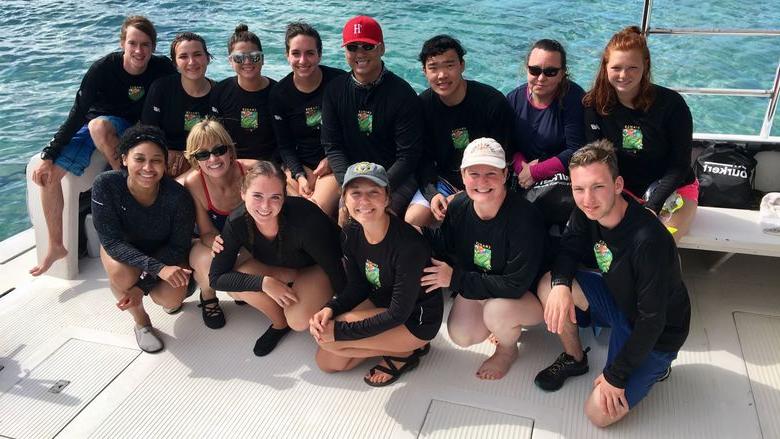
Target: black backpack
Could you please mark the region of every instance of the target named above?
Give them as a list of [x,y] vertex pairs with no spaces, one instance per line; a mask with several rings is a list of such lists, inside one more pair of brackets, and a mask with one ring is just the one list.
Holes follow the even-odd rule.
[[756,164],[753,154],[744,147],[733,144],[715,144],[707,147],[698,157],[695,164],[695,172],[700,184],[698,205],[706,206],[750,209],[753,203],[753,192],[752,185]]

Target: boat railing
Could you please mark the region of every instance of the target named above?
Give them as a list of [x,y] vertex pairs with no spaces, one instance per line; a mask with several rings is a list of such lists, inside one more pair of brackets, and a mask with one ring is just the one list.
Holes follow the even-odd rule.
[[[674,88],[679,92],[684,94],[707,95],[719,95],[768,98],[768,102],[760,131],[758,135],[746,135],[703,133],[694,133],[694,138],[698,140],[727,141],[765,143],[780,143],[780,136],[771,136],[771,131],[780,96],[780,58],[775,73],[773,84],[770,89],[704,88]],[[780,36],[780,30],[764,29],[728,29],[714,28],[706,29],[684,28],[669,28],[651,27],[650,23],[653,0],[644,0],[642,22],[641,29],[644,35],[648,37],[653,34],[660,35],[708,35],[776,37]]]

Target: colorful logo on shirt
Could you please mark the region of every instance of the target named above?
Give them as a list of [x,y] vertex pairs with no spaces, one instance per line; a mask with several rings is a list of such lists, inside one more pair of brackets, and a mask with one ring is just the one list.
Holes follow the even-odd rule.
[[198,123],[202,120],[202,116],[197,112],[192,112],[188,111],[184,113],[184,127],[185,131],[189,131]]
[[258,114],[255,108],[241,108],[241,128],[246,129],[257,129],[259,124],[258,119]]
[[491,246],[487,244],[483,244],[475,241],[474,248],[474,255],[473,259],[474,265],[486,271],[491,270],[491,259],[492,253]]
[[137,101],[141,99],[144,95],[144,87],[142,86],[132,86],[128,88],[128,98],[132,101]]
[[643,137],[642,132],[640,127],[629,125],[625,125],[622,132],[623,141],[622,143],[623,149],[630,150],[638,151],[643,149]]
[[381,287],[379,266],[370,260],[366,260],[365,265],[365,275],[367,280],[374,290],[378,289]]
[[360,132],[367,134],[372,134],[372,128],[373,116],[371,112],[366,110],[361,110],[357,112],[358,127]]
[[309,127],[318,127],[321,125],[322,119],[320,108],[317,106],[313,107],[306,107],[305,112],[306,125]]
[[465,149],[470,142],[468,129],[465,127],[452,130],[451,135],[452,140],[454,148],[458,150]]
[[603,273],[607,273],[609,269],[613,260],[613,255],[611,251],[603,240],[599,240],[594,246],[594,253],[596,260],[598,266]]

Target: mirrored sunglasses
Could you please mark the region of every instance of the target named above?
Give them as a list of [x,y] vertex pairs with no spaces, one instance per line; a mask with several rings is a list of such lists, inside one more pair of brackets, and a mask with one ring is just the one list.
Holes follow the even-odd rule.
[[229,59],[235,63],[242,64],[248,60],[253,63],[258,63],[263,61],[265,55],[260,51],[255,52],[247,53],[236,52],[229,55]]
[[377,46],[377,44],[363,43],[350,43],[345,46],[348,51],[351,52],[355,52],[360,48],[361,48],[365,51],[370,51],[374,50]]

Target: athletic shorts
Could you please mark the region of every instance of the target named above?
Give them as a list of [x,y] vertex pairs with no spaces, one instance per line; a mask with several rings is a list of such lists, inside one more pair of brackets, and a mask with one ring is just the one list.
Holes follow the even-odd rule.
[[[612,364],[618,354],[630,336],[633,329],[630,323],[616,303],[600,273],[581,270],[576,273],[575,277],[584,293],[589,305],[588,311],[583,311],[576,309],[578,326],[583,327],[593,326],[610,327],[611,331],[607,361],[605,368]],[[625,395],[630,409],[639,403],[649,392],[652,387],[665,373],[677,356],[677,352],[664,352],[652,350],[642,364],[632,372],[625,386]]]
[[[96,148],[93,140],[89,132],[88,124],[84,124],[71,139],[69,143],[65,146],[54,162],[56,165],[77,176],[81,176],[90,162],[91,156]],[[120,117],[107,115],[109,116],[99,116],[98,118],[107,120],[112,123],[118,138],[130,126],[130,122]]]
[[[445,196],[446,197],[455,193],[459,191],[450,184],[450,183],[443,179],[439,179],[436,184],[437,192]],[[410,205],[415,205],[413,204],[421,205],[427,208],[431,208],[430,203],[425,197],[419,189],[415,194],[410,203]]]
[[431,340],[438,334],[443,318],[443,301],[441,292],[437,291],[432,293],[427,297],[416,304],[414,310],[409,318],[404,323],[405,327],[417,338],[425,341]]

